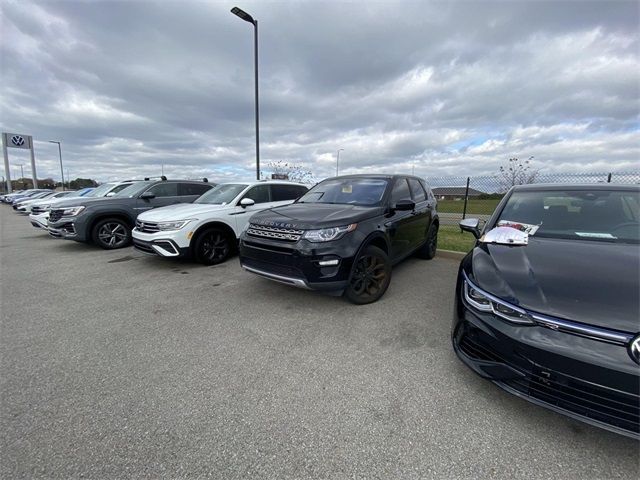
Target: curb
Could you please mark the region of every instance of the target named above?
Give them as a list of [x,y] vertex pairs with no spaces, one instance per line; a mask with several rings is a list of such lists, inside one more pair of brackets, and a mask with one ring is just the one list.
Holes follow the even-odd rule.
[[467,252],[462,252],[447,250],[437,250],[436,255],[438,257],[446,258],[460,261],[465,255],[466,257]]

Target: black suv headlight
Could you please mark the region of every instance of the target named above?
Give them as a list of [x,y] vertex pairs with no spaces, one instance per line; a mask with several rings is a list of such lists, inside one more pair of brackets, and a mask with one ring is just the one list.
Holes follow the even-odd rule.
[[347,233],[352,231],[356,229],[358,223],[354,223],[346,226],[333,227],[315,230],[309,230],[304,233],[304,238],[311,242],[324,242],[336,240],[342,237]]
[[479,288],[468,279],[467,275],[463,272],[464,276],[463,289],[465,302],[471,307],[483,313],[491,313],[512,323],[531,325],[536,324],[527,312],[521,308],[504,301]]
[[62,215],[66,217],[71,216],[76,216],[84,210],[86,208],[83,206],[75,206],[77,207],[72,207],[66,208],[63,210]]

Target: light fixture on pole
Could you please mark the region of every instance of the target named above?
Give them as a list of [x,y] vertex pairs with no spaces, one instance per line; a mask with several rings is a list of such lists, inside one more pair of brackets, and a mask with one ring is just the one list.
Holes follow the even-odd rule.
[[61,142],[59,141],[49,141],[49,143],[53,143],[58,145],[61,174],[62,182],[62,188],[63,192],[65,190],[64,181],[64,175],[62,159],[61,150]]
[[255,115],[256,137],[256,176],[257,180],[260,180],[260,161],[259,138],[259,99],[258,76],[258,21],[256,20],[249,14],[237,7],[233,7],[230,12],[254,26],[254,62],[255,84]]
[[336,176],[338,176],[339,168],[339,166],[340,152],[345,150],[342,147],[340,150],[339,148],[337,152],[336,167]]

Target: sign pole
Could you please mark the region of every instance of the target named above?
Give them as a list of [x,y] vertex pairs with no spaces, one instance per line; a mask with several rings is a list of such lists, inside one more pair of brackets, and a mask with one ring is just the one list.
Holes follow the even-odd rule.
[[7,134],[3,132],[2,136],[3,150],[4,162],[4,166],[6,178],[7,193],[12,193],[11,177],[9,164],[7,144]]
[[33,139],[34,138],[30,137],[30,153],[31,165],[33,184],[33,188],[36,189],[38,188],[37,177],[35,162]]

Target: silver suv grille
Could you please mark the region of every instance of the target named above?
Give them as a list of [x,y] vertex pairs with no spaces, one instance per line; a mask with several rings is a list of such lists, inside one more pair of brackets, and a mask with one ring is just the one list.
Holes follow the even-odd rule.
[[298,241],[304,233],[304,230],[283,228],[261,225],[251,223],[246,233],[251,236],[294,242]]
[[155,233],[159,231],[160,231],[156,222],[142,222],[138,220],[136,220],[136,229],[141,232],[148,233]]

